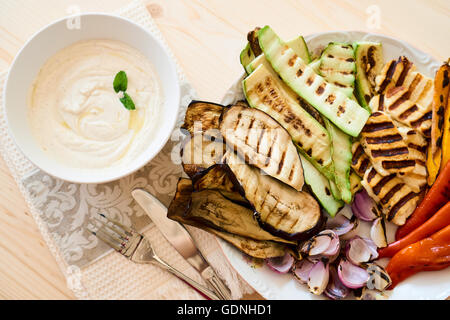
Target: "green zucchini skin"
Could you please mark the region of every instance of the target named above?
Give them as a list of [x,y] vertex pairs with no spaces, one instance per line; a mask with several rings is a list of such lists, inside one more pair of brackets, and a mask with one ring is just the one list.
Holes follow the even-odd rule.
[[248,73],[247,68],[250,63],[255,59],[255,56],[251,48],[249,43],[247,43],[247,44],[240,54],[240,62],[246,72]]
[[316,198],[328,214],[333,218],[339,210],[344,204],[344,202],[340,200],[336,200],[331,191],[330,181],[323,175],[304,157],[300,153],[300,159],[301,159],[304,172],[305,183],[307,184]]
[[315,74],[314,70],[309,66],[284,43],[281,40],[269,26],[265,26],[258,33],[259,44],[267,59],[271,64],[273,68],[280,76],[291,88],[295,92],[308,102],[344,132],[354,137],[358,136],[369,116],[369,112],[361,107],[354,101],[328,83],[320,76]]
[[[287,45],[300,57],[309,63],[311,60],[310,53],[306,43],[303,37],[299,35],[299,37],[293,39],[287,42]],[[259,65],[264,64],[271,68],[270,64],[265,57],[263,53],[249,63],[245,67],[247,74],[251,74]]]
[[351,203],[352,199],[352,196],[350,180],[350,173],[352,157],[351,146],[352,148],[352,138],[343,132],[326,119],[324,120],[332,141],[332,156],[334,167],[334,179],[338,190],[342,200],[346,203]]
[[291,40],[286,42],[289,47],[293,49],[293,50],[305,63],[309,64],[311,61],[311,56],[305,40],[304,39],[302,35]]
[[297,100],[297,95],[283,82],[279,79],[277,75],[270,66],[263,63],[247,77],[243,81],[242,85],[247,101],[251,107],[258,109],[266,113],[276,120],[291,136],[293,141],[303,154],[307,154],[309,158],[318,167],[320,171],[327,171],[329,166],[332,165],[331,150],[331,140],[328,131],[319,122],[300,106]]
[[[374,94],[374,85],[375,77],[381,70],[384,64],[383,51],[381,43],[371,42],[354,42],[353,46],[355,54],[356,74],[355,87],[355,94],[358,101],[361,106],[370,112],[372,111],[368,103]],[[369,61],[369,55],[370,57],[370,64]]]
[[319,73],[323,76],[326,81],[335,85],[350,98],[353,96],[354,87],[355,81],[356,67],[353,47],[351,44],[332,42],[327,46],[322,53],[320,60]]

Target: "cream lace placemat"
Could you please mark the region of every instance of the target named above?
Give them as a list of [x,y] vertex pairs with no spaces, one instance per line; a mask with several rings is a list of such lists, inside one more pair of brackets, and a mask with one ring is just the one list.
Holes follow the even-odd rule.
[[[133,200],[130,193],[134,188],[145,188],[167,206],[174,193],[177,180],[182,174],[181,166],[172,161],[171,154],[179,137],[179,129],[175,130],[171,139],[157,157],[141,170],[127,177],[111,183],[95,185],[75,184],[56,179],[39,170],[23,156],[13,141],[7,128],[3,104],[3,89],[7,73],[2,73],[0,78],[0,151],[22,193],[39,228],[42,235],[76,296],[82,299],[203,299],[200,295],[174,276],[153,265],[139,265],[131,262],[109,248],[86,230],[89,220],[100,211],[128,225],[132,225],[146,233],[154,245],[156,253],[170,264],[202,283],[201,278],[194,270],[167,242],[138,205]],[[214,268],[230,287],[234,299],[240,299],[242,294],[254,292],[232,268],[224,256],[214,236],[195,228],[188,227],[200,249]],[[144,6],[140,1],[134,1],[128,6],[120,10],[117,14],[130,19],[148,29],[167,47],[166,43],[156,25]],[[177,128],[180,126],[188,103],[196,96],[177,63],[181,86],[181,108]]]

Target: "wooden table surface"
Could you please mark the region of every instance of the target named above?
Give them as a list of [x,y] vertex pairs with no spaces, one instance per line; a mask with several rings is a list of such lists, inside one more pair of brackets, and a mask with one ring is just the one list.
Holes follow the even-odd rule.
[[[404,40],[441,60],[447,59],[450,53],[450,43],[447,38],[450,27],[450,2],[446,0],[385,0],[381,1],[367,0],[323,0],[319,1],[301,0],[145,0],[144,2],[154,18],[199,96],[203,100],[219,101],[226,89],[242,72],[238,57],[245,42],[247,32],[254,27],[269,24],[284,38],[291,38],[299,34],[305,35],[318,32],[337,30],[358,30],[382,33]],[[0,157],[0,299],[74,299],[73,293],[66,287],[66,282],[44,242],[15,183],[2,159]],[[111,12],[127,4],[130,0],[0,0],[0,71],[7,70],[18,50],[32,34],[53,20],[68,15],[75,4],[82,12],[97,11]]]

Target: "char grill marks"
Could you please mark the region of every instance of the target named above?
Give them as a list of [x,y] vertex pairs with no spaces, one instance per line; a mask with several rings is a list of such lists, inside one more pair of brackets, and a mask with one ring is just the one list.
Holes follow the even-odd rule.
[[369,194],[381,207],[383,213],[388,220],[398,225],[403,225],[405,222],[407,217],[409,217],[415,209],[419,200],[419,194],[415,192],[401,179],[397,175],[393,174],[387,176],[383,176],[376,171],[372,166],[366,171],[361,183]]
[[366,155],[362,146],[359,141],[355,141],[352,146],[352,162],[351,166],[358,176],[363,177],[366,171],[371,165],[369,157]]
[[290,136],[286,130],[278,124],[275,120],[265,113],[257,109],[249,108],[245,108],[241,106],[234,106],[224,112],[220,126],[221,133],[225,140],[228,147],[236,151],[249,163],[263,170],[268,174],[291,186],[297,190],[301,190],[303,186],[303,171],[299,156]]
[[397,60],[393,60],[387,63],[380,74],[376,78],[376,90],[379,95],[372,98],[370,105],[373,111],[385,111],[394,119],[417,130],[426,137],[430,137],[432,103],[434,87],[433,80],[423,75],[415,70],[415,66],[405,57],[401,57]]
[[385,113],[378,111],[371,115],[361,133],[361,144],[366,154],[370,159],[373,166],[381,175],[386,176],[395,173],[405,173],[413,170],[415,162],[409,158],[409,150],[400,133],[390,118]]

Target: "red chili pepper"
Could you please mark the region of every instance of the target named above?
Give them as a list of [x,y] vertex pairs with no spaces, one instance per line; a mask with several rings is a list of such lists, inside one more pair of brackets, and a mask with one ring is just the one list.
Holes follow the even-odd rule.
[[392,281],[392,283],[389,289],[393,289],[397,284],[412,275],[422,271],[432,271],[445,269],[450,266],[450,225],[449,225],[427,238],[421,240],[406,247],[396,254],[389,262],[386,269]]
[[397,229],[396,236],[396,240],[403,238],[421,225],[431,217],[443,206],[450,201],[450,161],[448,161],[429,191],[425,196],[423,200],[413,213],[408,219],[405,224]]
[[443,207],[435,214],[428,220],[418,228],[413,231],[405,237],[397,241],[390,244],[386,247],[378,250],[380,258],[387,257],[391,257],[404,248],[420,240],[425,238],[442,229],[450,225],[450,202],[449,202]]

